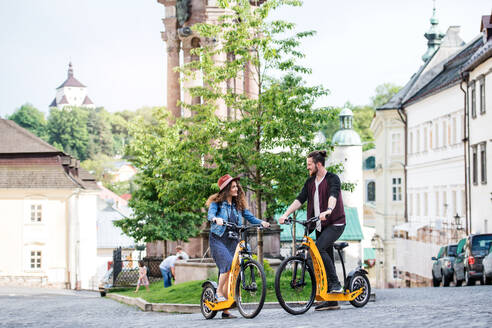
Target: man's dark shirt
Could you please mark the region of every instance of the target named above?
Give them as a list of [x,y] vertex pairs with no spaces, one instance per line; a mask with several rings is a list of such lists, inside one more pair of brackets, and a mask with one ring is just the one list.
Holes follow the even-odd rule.
[[[325,221],[322,221],[322,227],[335,224],[336,225],[342,225],[346,223],[341,190],[341,185],[339,177],[335,174],[327,172],[324,178],[320,183],[318,187],[319,202],[320,208],[320,214],[328,209],[328,200],[330,196],[336,197],[337,201],[336,205],[331,214]],[[306,200],[308,201],[307,208],[307,218],[310,218],[314,216],[314,196],[316,187],[315,183],[316,175],[307,179],[300,193],[297,197],[297,199],[302,205]]]

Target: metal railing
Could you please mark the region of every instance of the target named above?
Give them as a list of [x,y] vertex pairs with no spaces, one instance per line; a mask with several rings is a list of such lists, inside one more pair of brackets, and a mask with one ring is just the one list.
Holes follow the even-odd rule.
[[[139,276],[139,269],[138,260],[120,260],[116,259],[113,263],[113,287],[135,286],[137,284]],[[158,265],[162,262],[162,259],[154,258],[147,258],[143,260],[147,269],[147,276],[150,283],[157,281],[162,280],[162,275]]]

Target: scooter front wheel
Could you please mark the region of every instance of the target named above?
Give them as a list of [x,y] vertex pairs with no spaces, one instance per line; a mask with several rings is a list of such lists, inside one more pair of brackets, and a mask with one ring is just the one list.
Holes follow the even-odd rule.
[[371,288],[370,283],[367,277],[364,273],[360,272],[356,272],[351,278],[349,282],[349,288],[350,292],[353,292],[363,288],[362,293],[350,302],[353,306],[358,307],[362,307],[366,305],[370,298]]
[[264,304],[266,293],[266,277],[262,266],[256,260],[248,259],[243,265],[236,283],[236,301],[239,311],[243,317],[250,319],[256,317],[260,312]]
[[203,289],[201,297],[200,306],[202,315],[207,319],[211,319],[215,317],[217,313],[217,311],[213,311],[208,308],[205,303],[206,300],[210,302],[214,302],[215,300],[215,289],[212,285],[208,284],[203,288]]
[[307,312],[314,302],[316,290],[316,282],[314,274],[311,268],[303,258],[298,256],[294,256],[284,260],[277,271],[275,279],[275,290],[278,301],[284,310],[293,315],[298,315]]

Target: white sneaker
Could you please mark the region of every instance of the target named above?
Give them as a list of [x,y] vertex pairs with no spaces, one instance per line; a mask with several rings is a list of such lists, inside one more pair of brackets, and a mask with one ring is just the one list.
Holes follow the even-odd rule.
[[216,301],[219,302],[223,302],[227,300],[224,296],[218,296],[217,294],[216,299]]

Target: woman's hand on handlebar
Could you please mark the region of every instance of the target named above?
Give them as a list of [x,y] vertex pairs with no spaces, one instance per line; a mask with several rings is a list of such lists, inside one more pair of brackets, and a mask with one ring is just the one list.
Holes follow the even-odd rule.
[[270,227],[270,223],[266,222],[267,221],[262,221],[261,224],[263,228],[267,228]]
[[219,217],[215,217],[214,220],[216,224],[220,226],[224,225],[224,221],[223,219]]

